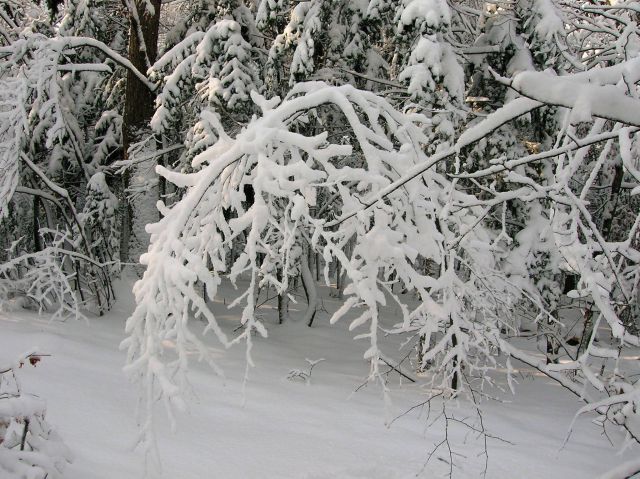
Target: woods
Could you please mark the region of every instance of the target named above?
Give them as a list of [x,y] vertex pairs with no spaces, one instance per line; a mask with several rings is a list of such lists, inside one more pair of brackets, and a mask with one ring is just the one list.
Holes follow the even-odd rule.
[[[515,363],[528,365],[575,395],[577,413],[594,413],[603,428],[623,429],[629,442],[640,442],[640,386],[637,361],[626,361],[640,349],[640,99],[640,43],[637,5],[631,1],[529,0],[502,2],[427,0],[211,0],[148,1],[68,0],[56,11],[30,0],[5,0],[0,13],[0,305],[35,309],[60,318],[105,314],[118,301],[114,288],[124,269],[135,270],[140,278],[134,287],[136,306],[126,323],[126,373],[139,387],[143,405],[140,442],[152,454],[155,403],[163,399],[170,415],[183,405],[193,358],[216,365],[209,346],[193,325],[200,319],[222,347],[245,344],[247,365],[253,364],[252,346],[269,335],[260,310],[273,290],[282,328],[287,328],[289,300],[307,304],[302,319],[313,328],[323,304],[318,286],[328,285],[342,301],[330,323],[356,312],[348,328],[367,343],[368,381],[388,388],[382,371],[399,352],[383,350],[379,337],[396,334],[410,348],[414,369],[435,396],[477,404],[498,373],[517,396]],[[229,333],[213,308],[226,281],[238,287],[233,306],[241,307],[238,328]],[[392,305],[400,311],[391,328],[383,321],[382,308]]]

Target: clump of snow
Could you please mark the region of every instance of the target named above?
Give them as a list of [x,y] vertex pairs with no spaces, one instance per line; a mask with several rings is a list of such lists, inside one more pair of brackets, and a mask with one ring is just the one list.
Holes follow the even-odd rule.
[[451,22],[451,14],[448,6],[446,0],[404,0],[404,4],[400,14],[398,29],[402,31],[405,26],[411,26],[415,24],[425,24],[428,28],[436,30],[448,26]]

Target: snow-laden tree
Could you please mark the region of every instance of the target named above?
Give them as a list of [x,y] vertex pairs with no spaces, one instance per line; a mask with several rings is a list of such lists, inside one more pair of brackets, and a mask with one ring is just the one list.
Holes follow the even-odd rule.
[[[225,19],[210,25],[205,32],[196,30],[164,54],[151,68],[151,77],[161,79],[161,91],[158,97],[156,111],[151,123],[155,133],[162,134],[172,128],[179,119],[175,117],[179,109],[175,107],[185,101],[190,103],[192,114],[197,118],[199,112],[208,107],[216,107],[227,113],[236,121],[248,118],[251,112],[250,91],[259,89],[260,83],[257,74],[257,67],[252,59],[251,46],[242,36],[240,23]],[[187,122],[194,118],[187,117]]]
[[[144,382],[147,392],[147,414],[151,414],[157,394],[179,405],[189,356],[195,349],[201,357],[208,358],[207,349],[188,326],[192,314],[203,318],[221,343],[227,346],[245,340],[249,362],[254,329],[266,337],[266,329],[255,313],[257,288],[270,286],[281,292],[287,290],[288,271],[299,263],[301,250],[309,247],[323,254],[326,266],[335,257],[349,278],[344,306],[331,318],[336,322],[351,308],[362,312],[349,328],[365,328],[359,336],[370,342],[364,357],[371,362],[371,379],[379,377],[380,352],[377,339],[380,328],[379,307],[392,300],[400,304],[404,319],[391,332],[415,337],[435,335],[435,346],[424,352],[422,362],[435,362],[433,381],[438,387],[463,391],[488,368],[495,367],[501,328],[512,328],[506,318],[519,292],[500,272],[492,247],[493,233],[480,225],[484,211],[480,206],[451,210],[457,204],[473,200],[455,189],[446,177],[431,170],[373,207],[357,211],[370,198],[402,178],[400,172],[414,169],[428,160],[423,151],[427,138],[422,131],[423,115],[404,115],[378,96],[346,86],[334,87],[319,83],[299,83],[283,101],[252,95],[263,113],[233,138],[227,135],[214,113],[204,112],[217,127],[217,142],[192,160],[193,173],[177,173],[158,166],[158,173],[179,187],[187,189],[183,198],[170,208],[159,204],[164,218],[148,228],[152,236],[150,250],[141,258],[148,270],[135,287],[137,307],[127,326],[130,337],[123,344],[129,355],[128,373]],[[241,274],[250,280],[233,304],[243,305],[243,331],[237,338],[225,335],[209,305],[225,275],[235,282]],[[330,143],[326,134],[311,136],[296,132],[315,112],[326,109],[343,120],[355,138],[353,144]],[[314,207],[320,192],[333,198],[340,207],[334,219],[316,216]],[[247,238],[245,250],[228,270],[226,258],[234,238],[242,234]],[[420,298],[418,308],[410,308],[390,285],[398,281]],[[245,184],[251,184],[256,195],[249,207],[242,191]],[[423,267],[425,259],[438,264],[439,272],[435,277]],[[363,160],[359,166],[339,160],[355,155]],[[167,337],[177,344],[171,353],[162,346]],[[344,246],[352,241],[355,246],[349,258],[344,252]],[[284,275],[276,276],[276,266],[283,267]],[[205,298],[199,284],[206,284]],[[150,433],[150,418],[144,430]],[[229,220],[228,210],[235,212]]]
[[552,68],[559,70],[563,70],[572,53],[568,47],[566,39],[567,35],[565,27],[566,23],[558,6],[552,0],[524,0],[516,3],[516,14],[519,18],[519,26],[535,61],[541,69]]
[[[92,295],[100,311],[111,303],[109,279],[99,262],[94,260],[91,245],[84,232],[84,226],[77,210],[78,191],[74,189],[77,182],[87,181],[93,167],[85,161],[85,137],[75,108],[80,105],[69,82],[71,74],[64,74],[66,62],[61,59],[64,49],[70,46],[67,42],[51,42],[43,35],[26,33],[4,50],[5,56],[0,67],[0,101],[3,118],[1,142],[2,146],[0,161],[6,174],[2,183],[3,194],[0,199],[0,213],[3,217],[8,214],[9,202],[15,194],[32,196],[34,214],[32,218],[33,240],[32,248],[38,253],[50,240],[57,241],[57,235],[44,234],[44,228],[66,230],[66,249],[69,255],[89,259],[85,276],[76,268],[74,274],[79,297],[85,290]],[[70,238],[74,229],[78,237]]]
[[[44,291],[67,291],[40,303],[40,308],[51,301],[62,310],[94,306],[101,315],[114,301],[111,285],[112,275],[117,269],[112,261],[103,259],[117,255],[117,250],[107,252],[87,231],[85,221],[108,224],[110,220],[101,215],[111,209],[99,208],[82,213],[83,209],[92,207],[92,187],[100,179],[102,194],[111,195],[102,171],[108,168],[112,156],[121,145],[120,127],[122,123],[117,101],[109,97],[115,83],[112,73],[119,65],[138,73],[129,61],[99,39],[74,34],[95,34],[117,45],[119,41],[109,28],[98,29],[102,24],[87,21],[104,17],[104,10],[98,9],[88,16],[86,4],[81,2],[64,14],[62,32],[55,32],[40,16],[32,17],[37,8],[25,9],[25,16],[20,16],[19,4],[12,5],[2,18],[3,24],[13,27],[6,36],[10,41],[0,49],[0,164],[4,173],[0,187],[0,220],[4,225],[13,224],[14,228],[6,230],[6,239],[21,246],[3,254],[3,280],[11,278],[16,286],[28,277],[38,276],[40,265],[48,265],[54,260],[59,262],[57,270],[68,280],[56,280],[56,285],[68,281],[73,287],[73,295],[63,288],[42,286]],[[9,272],[7,264],[22,265]],[[50,276],[47,270],[42,270],[42,278]],[[95,95],[95,89],[104,89],[103,94]],[[24,207],[27,201],[32,203],[31,210]],[[15,257],[19,250],[26,256]],[[10,294],[24,292],[21,288]]]
[[[385,61],[377,47],[381,39],[378,35],[382,26],[377,9],[371,10],[368,0],[346,1],[342,0],[326,1],[311,0],[303,2],[261,2],[258,12],[257,24],[263,31],[276,35],[269,49],[266,74],[269,88],[276,94],[285,94],[296,82],[320,79],[327,82],[361,84],[369,80],[370,86],[375,85],[376,78],[385,67]],[[286,22],[281,21],[283,4],[287,4],[291,12]]]
[[[378,376],[379,304],[397,300],[403,312],[403,321],[390,332],[436,339],[423,341],[422,362],[434,362],[433,384],[457,394],[470,389],[477,378],[489,381],[486,371],[496,368],[500,352],[506,360],[508,378],[512,375],[511,359],[524,360],[589,402],[585,409],[600,412],[603,420],[623,426],[635,438],[636,383],[615,368],[598,373],[601,359],[616,360],[625,346],[639,344],[619,315],[628,308],[631,288],[637,294],[637,277],[629,274],[636,265],[637,218],[622,244],[609,245],[595,226],[591,214],[566,184],[570,176],[558,169],[550,185],[541,185],[519,173],[516,167],[551,157],[539,153],[512,160],[497,159],[486,170],[464,173],[458,154],[466,147],[482,139],[507,120],[513,120],[541,104],[527,99],[516,99],[465,132],[452,147],[427,158],[424,152],[423,116],[401,114],[378,96],[348,87],[332,87],[302,82],[282,101],[253,96],[264,112],[235,137],[228,136],[214,116],[218,141],[193,160],[194,173],[178,173],[159,168],[160,175],[186,190],[185,197],[171,208],[160,206],[165,218],[150,228],[153,242],[143,260],[148,270],[135,288],[138,307],[128,323],[129,372],[146,384],[149,415],[157,395],[179,403],[189,354],[195,349],[206,359],[208,351],[188,327],[191,311],[207,320],[208,327],[225,346],[245,339],[250,354],[253,329],[266,336],[266,330],[254,313],[256,288],[269,284],[281,292],[287,287],[274,273],[276,263],[288,268],[298,259],[300,241],[321,251],[327,261],[336,256],[349,277],[344,306],[331,319],[338,320],[348,309],[363,308],[350,328],[367,327],[359,337],[371,342],[364,356],[371,361],[371,378]],[[516,346],[511,340],[518,330],[512,311],[521,299],[547,316],[552,314],[531,290],[541,287],[528,279],[533,258],[524,245],[540,241],[581,279],[574,295],[589,296],[599,309],[598,323],[607,322],[612,332],[611,347],[590,340],[588,348],[572,361],[549,365]],[[485,217],[496,207],[502,209],[515,198],[536,207],[536,201],[547,197],[552,207],[549,223],[519,234],[516,251],[510,252],[506,233],[484,224]],[[204,282],[209,299],[215,298],[216,289],[226,272],[234,282],[240,274],[248,274],[249,282],[234,304],[244,304],[241,336],[232,339],[223,332],[198,285]],[[331,143],[325,134],[310,137],[296,132],[296,124],[322,108],[337,109],[353,132],[353,145]],[[503,181],[515,184],[507,190],[484,189],[481,197],[458,189],[457,183],[503,172]],[[335,219],[314,217],[310,207],[323,189],[336,198],[340,207]],[[243,232],[248,240],[246,250],[227,272],[225,257],[232,239]],[[411,310],[388,285],[395,278],[418,296],[420,306]],[[432,167],[451,158],[455,163],[455,179],[440,174]],[[252,183],[256,195],[252,206],[246,206],[242,185]],[[440,267],[436,277],[423,270],[421,258],[431,260]],[[339,164],[339,157],[361,155],[360,166]],[[602,108],[602,115],[625,116],[612,104]],[[585,149],[579,142],[563,147],[564,154]],[[342,248],[355,237],[353,253],[347,258]],[[167,337],[177,343],[170,352],[161,344]],[[238,213],[231,221],[224,216],[227,208]]]
[[447,1],[404,0],[398,8],[396,14],[398,37],[398,50],[395,56],[398,72],[398,80],[406,84],[411,101],[406,107],[426,111],[432,121],[432,137],[427,148],[430,153],[449,146],[453,143],[456,127],[465,114],[463,105],[465,85],[464,73],[454,50],[447,39],[451,34],[452,16]]
[[108,187],[104,173],[100,172],[93,175],[87,184],[87,195],[82,213],[80,215],[80,219],[85,228],[85,232],[91,244],[91,248],[94,255],[101,263],[108,264],[113,276],[117,275],[118,265],[116,259],[119,246],[117,211],[119,204],[118,200]]
[[282,32],[277,35],[270,49],[268,62],[270,67],[271,87],[277,93],[287,91],[284,85],[288,82],[288,87],[293,86],[297,81],[309,79],[310,75],[314,73],[318,67],[318,61],[322,55],[324,46],[319,40],[327,34],[327,28],[326,17],[332,14],[332,3],[313,0],[295,3],[288,23]]

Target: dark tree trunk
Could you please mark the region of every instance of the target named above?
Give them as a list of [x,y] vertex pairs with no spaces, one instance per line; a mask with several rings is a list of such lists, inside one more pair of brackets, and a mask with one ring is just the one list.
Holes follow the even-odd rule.
[[[454,393],[458,390],[459,385],[458,370],[458,358],[456,354],[452,360],[453,370],[453,374],[451,380],[451,388]],[[452,348],[456,348],[458,344],[457,338],[455,334],[452,334],[451,340]],[[450,325],[453,325],[453,320],[450,316]]]
[[[130,0],[138,15],[130,11],[130,20],[129,43],[128,49],[129,59],[135,68],[141,72],[146,72],[151,64],[155,60],[157,53],[161,0]],[[139,79],[132,72],[128,71],[122,132],[123,140],[124,159],[127,160],[129,155],[128,148],[137,140],[140,130],[146,127],[153,113],[155,94]],[[120,259],[125,263],[129,258],[129,243],[131,234],[132,212],[132,207],[126,199],[126,190],[129,186],[130,178],[130,172],[125,172],[122,177],[122,191],[123,189]],[[153,7],[153,12],[146,6],[150,3]],[[136,16],[140,21],[140,25],[136,20]]]
[[304,317],[307,326],[311,327],[315,318],[317,311],[319,302],[315,282],[309,266],[312,259],[312,252],[310,246],[306,245],[305,250],[301,257],[300,269],[303,288],[307,299],[308,307]]
[[40,233],[39,216],[40,203],[41,203],[39,196],[33,196],[33,218],[32,231],[34,244],[34,248],[36,252],[42,251],[43,248],[42,245]]
[[[278,294],[277,298],[278,310],[278,324],[283,324],[286,318],[287,314],[287,299],[288,301],[287,291],[282,291],[284,292]],[[282,283],[284,277],[282,268],[277,268],[276,273],[277,280]]]

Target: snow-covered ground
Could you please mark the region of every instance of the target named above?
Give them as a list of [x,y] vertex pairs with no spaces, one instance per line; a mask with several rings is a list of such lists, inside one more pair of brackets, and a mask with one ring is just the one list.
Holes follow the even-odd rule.
[[[355,391],[369,372],[362,355],[368,344],[354,342],[345,321],[330,327],[327,314],[321,314],[312,329],[292,319],[302,314],[291,304],[291,320],[279,327],[267,308],[263,311],[270,338],[256,340],[253,356],[257,367],[249,370],[249,380],[244,385],[246,363],[244,347],[219,352],[218,364],[223,368],[226,378],[216,377],[207,365],[193,364],[191,377],[193,388],[189,412],[178,416],[177,431],[172,433],[163,410],[157,411],[157,435],[164,477],[184,479],[219,478],[375,478],[447,477],[452,456],[454,478],[481,477],[485,462],[482,436],[454,421],[449,421],[449,439],[453,456],[442,444],[426,464],[430,453],[444,437],[442,403],[436,400],[428,407],[416,407],[387,426],[390,421],[426,399],[424,384],[407,382],[394,372],[388,375],[391,402],[385,402],[380,386],[372,383]],[[143,455],[133,450],[137,432],[135,412],[137,393],[123,375],[124,353],[117,348],[124,337],[124,322],[132,307],[130,295],[121,292],[121,302],[108,316],[84,322],[54,322],[25,311],[0,313],[0,359],[11,359],[34,346],[49,354],[37,367],[21,369],[23,389],[46,398],[48,405],[48,421],[56,426],[76,458],[64,473],[68,479],[137,479],[144,476]],[[488,433],[501,439],[488,438],[488,478],[594,478],[627,459],[638,456],[638,447],[619,455],[622,433],[614,432],[608,440],[588,416],[578,418],[568,444],[562,445],[579,402],[554,382],[523,369],[515,397],[495,389],[486,392],[503,400],[482,402],[482,417]],[[477,424],[473,410],[465,401],[447,405],[447,414]],[[314,367],[310,383],[286,379],[293,369],[308,370],[307,360],[326,359]],[[384,338],[382,347],[399,358],[404,355],[396,338]],[[221,322],[229,332],[238,325],[237,315],[226,311]],[[324,307],[330,311],[339,304],[322,289]],[[220,303],[228,303],[232,293],[226,289]],[[393,322],[393,310],[388,310],[389,322]]]

